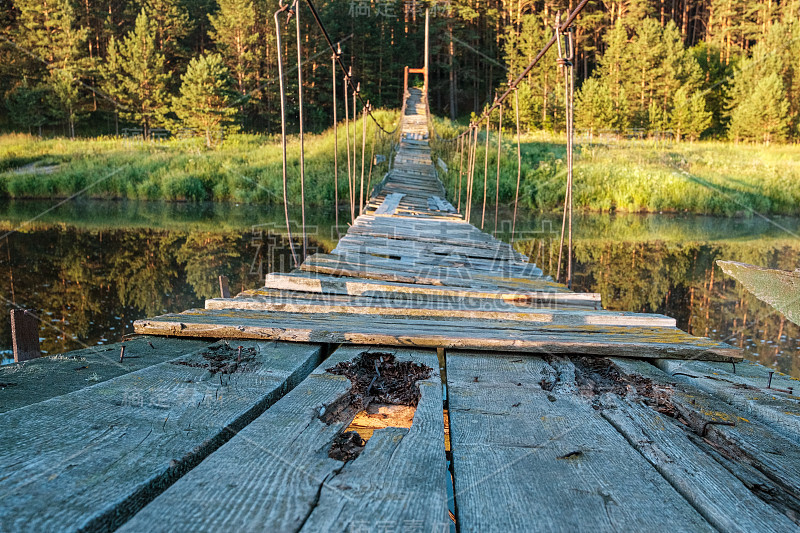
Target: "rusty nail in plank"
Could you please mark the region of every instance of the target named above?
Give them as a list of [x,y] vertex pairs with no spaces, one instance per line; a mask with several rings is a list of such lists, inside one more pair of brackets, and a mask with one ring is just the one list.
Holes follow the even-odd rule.
[[124,359],[124,357],[126,346],[124,345],[121,346],[120,357],[119,362],[122,363]]
[[772,378],[775,372],[773,371],[769,371],[769,373],[767,389],[771,388],[771,384]]
[[733,426],[737,425],[733,422],[727,421],[706,421],[703,426],[701,436],[705,437],[707,433],[707,429],[709,425],[714,425]]

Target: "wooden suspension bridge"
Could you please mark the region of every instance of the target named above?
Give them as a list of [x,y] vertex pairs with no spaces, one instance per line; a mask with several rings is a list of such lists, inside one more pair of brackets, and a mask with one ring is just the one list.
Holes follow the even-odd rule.
[[449,202],[431,161],[423,91],[408,90],[395,165],[376,188],[362,213],[331,253],[311,255],[294,272],[268,274],[265,287],[207,301],[204,308],[137,321],[138,337],[126,342],[0,367],[1,480],[0,530],[246,531],[572,531],[576,530],[791,531],[800,523],[800,407],[793,379],[741,359],[737,351],[722,343],[685,334],[667,316],[604,311],[598,294],[575,293],[546,276],[523,255],[464,221]]

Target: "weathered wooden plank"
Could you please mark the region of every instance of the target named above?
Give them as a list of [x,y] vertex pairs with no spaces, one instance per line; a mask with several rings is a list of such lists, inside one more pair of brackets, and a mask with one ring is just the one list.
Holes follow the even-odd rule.
[[460,531],[630,531],[651,530],[654,524],[668,524],[675,530],[700,531],[713,529],[618,432],[580,397],[572,393],[542,390],[539,383],[555,371],[540,359],[535,366],[522,367],[526,362],[513,355],[476,355],[447,351],[447,379],[457,521]]
[[312,293],[269,292],[261,290],[243,292],[235,298],[205,300],[205,309],[241,309],[298,313],[342,313],[368,315],[397,314],[401,312],[405,316],[478,318],[488,320],[517,320],[545,325],[598,325],[664,327],[675,327],[675,320],[664,315],[613,311],[551,310],[516,305],[497,299],[460,299],[440,300],[401,298],[386,298],[340,295],[316,295]]
[[302,342],[338,343],[436,348],[460,348],[474,350],[496,350],[547,353],[567,353],[655,358],[689,358],[715,360],[730,360],[741,356],[739,350],[710,339],[693,337],[675,328],[645,328],[584,325],[572,326],[527,325],[521,321],[464,319],[424,318],[389,315],[373,315],[361,318],[357,315],[292,313],[259,311],[215,310],[194,309],[177,314],[170,314],[134,322],[136,333],[181,336],[268,339]]
[[456,209],[448,202],[444,200],[437,195],[431,197],[439,210],[447,212],[455,213]]
[[393,215],[399,204],[401,199],[406,195],[402,193],[393,193],[388,195],[387,195],[379,207],[375,210],[374,215],[386,215],[390,216]]
[[10,313],[12,344],[14,360],[17,363],[34,359],[41,357],[41,353],[39,345],[39,321],[32,313],[27,310],[19,309],[12,309]]
[[800,522],[800,446],[795,439],[788,439],[773,429],[747,417],[744,412],[688,383],[681,382],[677,376],[670,376],[651,364],[641,361],[613,358],[614,365],[621,374],[636,380],[646,379],[668,393],[668,403],[704,443],[711,443],[709,451],[721,456],[718,460],[752,490],[775,507],[781,510],[796,522]]
[[[743,361],[737,365],[736,375],[719,365],[712,365],[696,361],[656,361],[657,366],[680,381],[688,383],[742,410],[747,418],[754,418],[792,438],[800,440],[800,381],[796,378],[776,372],[770,377],[771,370],[755,362]],[[732,370],[731,365],[726,366]]]
[[403,262],[396,260],[378,258],[364,254],[338,255],[316,254],[308,258],[300,267],[303,271],[396,282],[469,287],[491,284],[495,285],[504,284],[512,287],[525,285],[536,286],[542,283],[554,285],[548,278],[524,278],[511,271],[509,276],[503,276],[503,266],[498,266],[496,275],[478,271],[473,271],[463,267],[430,266]]
[[649,408],[614,397],[607,397],[604,401],[603,417],[611,423],[710,523],[721,531],[748,533],[752,531],[781,532],[794,530],[798,527],[784,515],[751,492],[743,483],[687,437],[685,430],[677,426],[675,421]]
[[[454,230],[446,234],[446,236],[438,235],[432,231],[428,232],[423,229],[414,232],[397,230],[391,226],[370,225],[351,226],[348,231],[348,237],[363,237],[367,239],[387,239],[391,242],[400,241],[422,242],[433,244],[461,246],[470,246],[477,249],[491,250],[502,249],[506,245],[500,241],[492,241],[484,239],[478,239],[468,233]],[[528,258],[518,252],[514,251],[514,256],[518,261],[527,262]]]
[[230,296],[229,281],[227,277],[228,276],[220,275],[219,278],[220,293],[222,298],[229,298]]
[[786,316],[792,322],[800,325],[800,268],[791,272],[787,271],[775,270],[732,261],[724,261],[718,260],[717,263],[725,273],[733,277],[758,298],[771,306]]
[[371,237],[345,237],[341,239],[333,253],[342,254],[349,252],[372,254],[387,254],[387,251],[393,251],[397,255],[406,255],[420,258],[432,256],[448,256],[468,257],[477,260],[484,260],[508,263],[507,267],[516,267],[520,269],[528,269],[533,268],[531,264],[519,260],[518,254],[506,246],[485,247],[474,247],[467,244],[448,244],[414,240],[410,239],[395,239],[394,238]]
[[[103,382],[94,386],[0,415],[0,426],[14,429],[4,433],[0,454],[1,497],[0,522],[8,531],[79,530],[113,529],[229,439],[307,375],[319,362],[320,347],[308,345],[236,342],[245,346],[243,359],[238,363],[238,352],[218,342],[216,350],[206,349]],[[219,361],[221,370],[215,374],[205,367]],[[158,520],[146,529],[161,527]]]
[[[0,413],[26,406],[103,382],[121,375],[139,370],[195,351],[208,345],[207,341],[188,339],[160,338],[148,336],[114,344],[93,347],[45,357],[23,363],[0,366]],[[125,357],[120,363],[119,356],[122,345],[126,346]]]
[[593,308],[599,303],[600,295],[596,293],[574,293],[562,290],[554,283],[545,285],[550,291],[520,290],[482,289],[463,287],[448,287],[409,283],[389,282],[378,280],[335,277],[322,274],[284,274],[272,273],[267,275],[265,287],[274,289],[313,292],[324,294],[347,294],[357,296],[369,296],[384,297],[387,293],[393,296],[412,295],[427,295],[456,298],[461,297],[485,299],[490,298],[534,305],[573,306]]
[[241,530],[298,531],[333,531],[378,530],[381,524],[391,523],[400,528],[410,523],[424,531],[440,530],[447,517],[446,469],[441,389],[435,353],[401,350],[395,354],[396,359],[422,363],[431,368],[431,378],[419,382],[421,397],[410,429],[387,428],[377,430],[358,457],[346,463],[327,456],[334,438],[347,427],[352,415],[324,423],[319,413],[333,410],[332,405],[338,405],[349,389],[349,381],[343,376],[329,374],[325,370],[357,356],[365,348],[340,348],[302,383],[220,449],[135,516],[121,531],[140,531],[158,523],[160,528],[199,531]]

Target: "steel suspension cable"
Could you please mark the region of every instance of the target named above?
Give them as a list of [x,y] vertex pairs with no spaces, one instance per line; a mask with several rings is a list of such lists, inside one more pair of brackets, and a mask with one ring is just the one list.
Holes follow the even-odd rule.
[[289,3],[280,7],[274,14],[274,19],[276,27],[276,41],[278,56],[277,60],[280,90],[282,143],[283,185],[283,197],[285,217],[288,239],[295,267],[299,267],[299,263],[292,238],[289,215],[288,204],[287,156],[286,128],[285,109],[285,89],[283,76],[282,45],[279,15],[289,9]]
[[[306,0],[313,17],[314,17],[315,21],[322,32],[325,39],[332,52],[336,52],[332,41],[322,21],[312,0]],[[386,130],[371,113],[370,110],[369,115],[373,121],[381,130],[390,135],[395,133],[399,129],[400,123],[391,131]],[[344,74],[348,72],[340,57],[337,57],[336,60]],[[352,82],[352,73],[349,82],[354,92],[356,89]],[[359,96],[363,107],[365,103],[361,97]]]
[[371,144],[371,153],[369,170],[367,186],[368,199],[371,194],[371,180],[372,172],[374,161],[374,153],[376,141],[379,135],[379,130],[375,127],[374,132]]
[[[360,83],[359,83],[353,93],[353,99],[352,103],[353,107],[352,134],[352,145],[353,153],[352,157],[353,161],[353,178],[354,196],[353,201],[355,206],[356,201],[355,194],[357,186],[357,115],[357,98],[360,87]],[[361,215],[360,200],[359,198],[359,205],[358,214]],[[362,189],[363,191],[363,184]]]
[[465,155],[465,161],[464,176],[461,180],[465,179],[466,183],[464,189],[461,194],[461,196],[464,200],[464,206],[461,212],[466,221],[467,207],[467,203],[469,180],[469,171],[471,152],[471,135],[468,137],[462,137],[462,151]]
[[496,185],[495,212],[494,233],[495,237],[497,232],[498,219],[499,197],[500,164],[501,152],[502,130],[502,118],[503,106],[501,102],[499,109],[499,120],[497,146],[497,162]]
[[349,110],[348,79],[349,74],[345,72],[344,79],[344,91],[345,113],[345,131],[347,155],[348,181],[349,198],[351,218],[351,224],[353,223],[355,218],[354,199],[354,191],[352,175],[350,142],[349,123]]
[[369,102],[367,102],[367,106],[362,109],[362,132],[361,167],[360,190],[360,196],[359,215],[363,214],[364,200],[364,186],[365,164],[366,133],[366,125],[367,115],[369,111]]
[[335,224],[337,237],[340,237],[339,230],[339,212],[338,207],[339,203],[338,188],[338,132],[337,109],[337,93],[336,89],[337,85],[336,80],[336,55],[341,51],[339,47],[336,53],[335,51],[332,56],[332,72],[333,80],[332,84],[333,106],[334,146],[334,165],[335,211]]
[[460,136],[458,141],[459,147],[460,160],[459,165],[458,192],[457,203],[458,208],[458,212],[461,213],[461,199],[462,195],[463,173],[464,146],[464,139]]
[[568,232],[566,285],[570,288],[572,283],[572,210],[573,206],[572,191],[572,180],[573,176],[572,169],[573,162],[572,157],[572,124],[573,120],[572,93],[574,88],[573,53],[573,45],[571,32],[567,31],[564,54],[562,54],[561,41],[561,27],[559,23],[560,14],[557,16],[555,35],[558,45],[558,63],[561,68],[565,78],[565,125],[567,140],[567,179],[559,249],[558,261],[556,271],[556,282],[559,278],[562,258],[565,230]]
[[516,129],[518,163],[518,169],[515,194],[513,218],[512,219],[512,223],[511,244],[513,245],[514,241],[519,197],[519,193],[521,177],[521,146],[520,131],[519,102],[518,91],[515,87],[514,95],[515,93],[515,107]]
[[305,192],[304,187],[305,181],[304,158],[304,134],[303,93],[302,60],[301,26],[300,21],[300,4],[299,0],[295,0],[294,4],[295,8],[296,32],[297,47],[298,75],[298,94],[299,116],[300,167],[301,205],[301,216],[303,239],[303,260],[307,255],[307,241],[305,211]]
[[[479,122],[486,117],[502,102],[508,97],[538,63],[542,58],[556,42],[555,34],[540,50],[537,54],[513,81],[510,82],[507,88],[495,101],[491,107],[485,110],[477,120]],[[566,32],[589,1],[590,0],[582,0],[570,14],[565,21],[560,27],[560,32]],[[467,135],[469,130],[465,130],[459,136]]]
[[465,207],[466,215],[466,221],[470,223],[471,217],[473,197],[474,175],[476,159],[477,145],[477,137],[478,125],[476,124],[471,127],[469,140],[470,152],[468,171],[467,194],[467,198]]
[[568,66],[569,74],[568,78],[567,101],[567,120],[568,124],[567,129],[568,175],[569,201],[568,254],[567,277],[567,288],[572,289],[573,259],[573,230],[572,226],[573,218],[573,169],[574,159],[573,146],[574,124],[574,44],[572,38],[571,28],[568,28],[569,63]]
[[481,229],[484,228],[486,204],[487,198],[488,170],[489,148],[489,135],[490,119],[487,115],[486,122],[486,133],[484,157],[484,172],[483,195],[482,213],[481,222]]

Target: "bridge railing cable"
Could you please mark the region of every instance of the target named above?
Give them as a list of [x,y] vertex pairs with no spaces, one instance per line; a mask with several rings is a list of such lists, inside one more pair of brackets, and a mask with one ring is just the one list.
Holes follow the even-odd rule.
[[[440,139],[445,142],[453,142],[459,137],[467,135],[474,126],[481,123],[515,91],[518,86],[557,41],[557,35],[554,35],[540,50],[537,54],[520,73],[517,77],[510,81],[504,92],[498,97],[494,101],[490,107],[484,110],[480,116],[470,123],[470,125],[457,136]],[[587,4],[589,0],[582,0],[569,15],[566,19],[564,23],[559,25],[559,33],[567,33],[569,29],[577,17]],[[438,134],[434,130],[434,136]]]
[[281,6],[274,14],[274,19],[276,27],[276,42],[279,53],[277,62],[279,79],[280,93],[282,153],[282,160],[283,198],[286,226],[288,239],[294,263],[296,267],[300,264],[295,250],[292,237],[288,206],[288,187],[287,164],[287,151],[285,110],[286,104],[283,67],[283,63],[280,52],[282,50],[281,27],[279,18],[280,14],[289,11],[290,5],[286,4]]
[[[325,26],[320,17],[312,0],[306,0],[306,2],[332,53],[336,54],[336,49]],[[390,131],[384,128],[370,110],[369,115],[378,128],[390,135],[399,130],[399,122],[395,129]],[[341,59],[340,54],[336,56],[336,62],[344,74],[349,73]],[[357,93],[357,87],[355,86],[351,77],[347,80],[352,91]],[[362,97],[357,95],[362,107],[366,107],[366,103]]]

